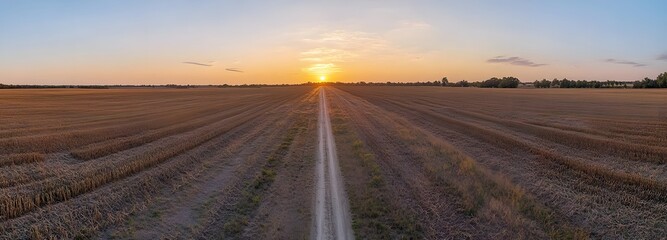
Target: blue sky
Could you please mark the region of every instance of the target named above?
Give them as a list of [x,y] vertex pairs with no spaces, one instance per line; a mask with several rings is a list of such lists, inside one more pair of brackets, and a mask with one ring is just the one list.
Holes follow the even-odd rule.
[[[289,83],[313,81],[322,77],[332,81],[432,81],[447,75],[450,80],[478,81],[494,76],[517,76],[523,81],[548,78],[635,80],[667,71],[667,16],[667,1],[73,1],[0,1],[0,83],[27,84],[150,84]],[[187,64],[182,62],[203,63],[210,66]],[[228,71],[230,67],[244,72]]]

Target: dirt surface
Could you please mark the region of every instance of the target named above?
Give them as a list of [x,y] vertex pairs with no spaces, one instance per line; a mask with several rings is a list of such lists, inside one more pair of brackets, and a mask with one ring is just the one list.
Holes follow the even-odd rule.
[[340,171],[334,138],[329,113],[325,88],[320,88],[320,95],[318,125],[318,157],[316,166],[317,186],[315,210],[315,214],[314,239],[353,239],[349,209]]

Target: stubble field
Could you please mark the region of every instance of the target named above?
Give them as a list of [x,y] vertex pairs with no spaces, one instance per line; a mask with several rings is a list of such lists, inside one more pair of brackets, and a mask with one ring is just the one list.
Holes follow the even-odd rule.
[[538,89],[499,89],[416,87],[303,86],[299,87],[224,89],[5,90],[0,93],[0,238],[15,239],[27,238],[182,239],[279,239],[340,237],[349,227],[356,238],[456,238],[491,239],[526,238],[658,238],[667,234],[667,107],[667,93],[658,90]]

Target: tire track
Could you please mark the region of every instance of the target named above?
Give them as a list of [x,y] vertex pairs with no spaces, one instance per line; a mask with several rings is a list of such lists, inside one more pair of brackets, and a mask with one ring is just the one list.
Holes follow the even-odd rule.
[[326,102],[326,92],[322,86],[320,89],[320,108],[318,122],[318,157],[316,167],[316,172],[317,182],[314,236],[315,239],[355,239],[351,227],[351,217],[339,167],[334,138]]

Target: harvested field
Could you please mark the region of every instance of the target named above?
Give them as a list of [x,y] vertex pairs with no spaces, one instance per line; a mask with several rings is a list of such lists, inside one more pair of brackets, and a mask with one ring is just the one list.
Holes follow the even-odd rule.
[[[204,231],[227,221],[218,221],[229,217],[249,218],[255,215],[264,195],[275,192],[272,181],[284,178],[291,169],[282,170],[284,164],[309,164],[296,158],[310,159],[311,155],[307,150],[311,135],[306,131],[316,122],[317,93],[310,87],[239,89],[185,89],[35,90],[4,91],[0,94],[2,126],[0,144],[0,183],[0,238],[30,238],[125,237],[132,238],[212,236],[230,235],[226,232]],[[249,190],[245,187],[253,180],[263,187],[248,194],[253,202],[242,211],[225,212],[228,204],[249,205],[240,196]],[[126,222],[149,214],[151,230],[133,231],[142,224]],[[168,206],[186,205],[163,210],[177,215],[167,215],[155,208],[167,200]],[[294,213],[295,224],[309,224],[307,218]],[[310,204],[310,193],[304,192],[303,198]]]
[[659,238],[667,235],[667,113],[667,92],[656,90],[594,89],[504,89],[356,86],[165,89],[100,89],[0,90],[0,239],[47,239],[90,238],[113,239],[332,239],[350,235],[362,239],[514,239]]
[[[415,195],[403,196],[404,190],[389,199],[401,199],[407,204],[397,204],[417,213],[427,238],[466,237],[481,238],[550,237],[555,238],[588,237],[599,238],[658,238],[667,234],[667,170],[665,166],[667,129],[667,91],[603,90],[545,90],[418,87],[361,87],[346,86],[332,89],[332,101],[374,155],[383,177],[400,182]],[[451,219],[436,224],[435,219],[443,219],[443,212]],[[443,199],[448,199],[449,206],[442,206]]]

